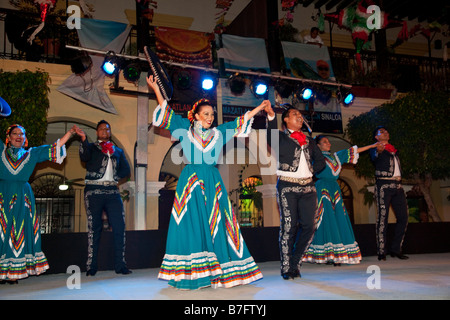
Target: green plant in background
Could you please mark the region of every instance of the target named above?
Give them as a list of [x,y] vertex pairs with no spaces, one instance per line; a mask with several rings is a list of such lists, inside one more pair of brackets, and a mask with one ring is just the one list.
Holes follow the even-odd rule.
[[43,144],[46,138],[47,122],[47,116],[49,105],[48,94],[50,90],[48,86],[50,79],[48,73],[40,71],[32,72],[27,70],[14,72],[4,72],[0,69],[0,96],[7,101],[11,108],[11,116],[4,118],[0,118],[0,139],[5,142],[5,133],[7,128],[12,124],[21,124],[26,130],[29,146],[37,146]]
[[[359,145],[366,145],[374,142],[372,134],[377,125],[385,125],[390,133],[390,141],[399,151],[402,168],[402,176],[414,185],[418,185],[423,194],[433,221],[441,221],[433,202],[430,189],[433,179],[440,180],[450,177],[450,154],[448,150],[448,141],[450,141],[450,124],[448,117],[450,110],[450,94],[443,92],[415,92],[398,99],[391,103],[387,103],[375,108],[368,112],[351,118],[344,133],[352,143]],[[355,169],[356,175],[374,181],[374,168],[367,151],[361,154]]]

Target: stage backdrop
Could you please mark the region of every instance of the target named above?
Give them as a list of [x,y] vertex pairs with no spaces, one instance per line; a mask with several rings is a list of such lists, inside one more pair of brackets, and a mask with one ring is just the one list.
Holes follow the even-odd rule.
[[[270,74],[270,68],[264,39],[244,37],[223,34],[220,39],[216,35],[216,39],[219,49],[217,53],[218,58],[224,59],[224,65],[226,69],[234,69],[255,72],[263,74]],[[256,97],[252,92],[250,88],[252,81],[258,77],[256,76],[241,74],[245,82],[245,90],[240,93],[233,93],[230,88],[230,84],[228,79],[222,79],[220,86],[222,97],[222,102],[223,122],[228,122],[257,106],[262,102],[264,98],[269,99],[274,105],[274,91],[272,86],[269,86],[269,91],[266,97]],[[265,118],[256,116],[253,125],[253,129],[265,128]],[[270,77],[261,76],[261,78],[269,81]]]
[[[156,53],[160,60],[180,63],[208,68],[212,68],[213,63],[212,59],[211,40],[211,35],[206,33],[194,31],[163,27],[155,27],[156,47]],[[201,85],[201,81],[204,71],[202,70],[165,65],[171,79],[174,89],[173,96],[169,104],[175,113],[187,117],[187,113],[195,102],[204,97],[210,100],[213,106],[216,106],[216,94],[215,90],[210,94],[203,92]],[[214,120],[217,124],[217,115]]]
[[216,35],[217,49],[218,47],[217,54],[218,58],[223,58],[224,62],[225,68],[259,72],[270,74],[270,69],[265,42],[265,39],[235,36],[233,35],[221,34],[221,42]]
[[[309,121],[314,132],[339,133],[343,132],[342,126],[341,105],[337,98],[337,87],[333,86],[320,85],[310,82],[316,94],[312,101],[305,102],[298,98],[298,95],[293,94],[286,98],[277,95],[277,101],[281,100],[284,103],[289,103],[301,110],[305,110],[303,113]],[[332,82],[336,81],[333,71],[332,66],[327,47],[308,44],[286,42],[282,42],[283,52],[287,69],[291,71],[291,76],[303,79],[309,79],[317,81]],[[308,82],[299,82],[300,85],[309,83]]]

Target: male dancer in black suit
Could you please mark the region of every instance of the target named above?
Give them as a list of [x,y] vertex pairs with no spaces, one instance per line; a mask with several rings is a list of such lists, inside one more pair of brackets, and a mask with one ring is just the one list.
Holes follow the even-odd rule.
[[85,162],[86,166],[85,189],[84,193],[85,203],[88,219],[88,247],[87,276],[94,276],[98,270],[97,259],[100,238],[103,225],[102,220],[102,214],[104,210],[107,213],[109,222],[112,228],[114,244],[114,265],[116,273],[121,274],[128,274],[132,272],[127,268],[125,260],[125,220],[123,203],[117,186],[120,179],[130,176],[130,167],[123,151],[110,141],[111,135],[111,128],[108,122],[101,120],[97,125],[97,141],[92,143],[89,142],[85,134],[80,128],[76,127],[76,132],[80,136],[82,141],[79,152],[81,161]]
[[401,184],[401,168],[397,150],[389,143],[389,133],[384,126],[378,126],[372,135],[379,143],[377,147],[370,150],[370,155],[375,167],[375,176],[376,180],[375,189],[375,196],[377,203],[376,235],[377,245],[378,260],[386,260],[386,233],[388,222],[388,217],[390,205],[392,205],[393,210],[397,220],[396,224],[394,237],[391,245],[390,252],[391,256],[401,259],[408,259],[408,257],[402,254],[402,245],[408,222],[408,210],[405,193]]
[[304,135],[301,129],[303,125],[303,118],[299,110],[289,107],[282,115],[282,120],[286,129],[282,131],[278,131],[276,118],[273,110],[270,106],[265,109],[268,115],[268,128],[267,135],[268,143],[278,156],[278,168],[277,199],[280,212],[280,229],[279,240],[282,278],[286,280],[300,277],[300,268],[302,256],[311,243],[316,227],[316,221],[318,205],[317,196],[313,178],[314,173],[320,172],[325,166],[325,159],[313,139]]

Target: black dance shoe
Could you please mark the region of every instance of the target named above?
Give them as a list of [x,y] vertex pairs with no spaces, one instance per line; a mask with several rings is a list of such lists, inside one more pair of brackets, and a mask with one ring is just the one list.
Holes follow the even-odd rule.
[[392,257],[396,257],[402,260],[406,260],[410,258],[409,257],[401,253],[390,253],[391,258]]
[[294,270],[296,271],[291,272],[291,275],[293,279],[296,278],[301,278],[301,275],[299,270]]
[[117,273],[115,274],[121,274],[125,275],[130,274],[133,272],[126,267],[123,267],[119,270],[114,271]]
[[95,276],[96,272],[98,271],[94,269],[91,269],[86,272],[86,276]]
[[284,280],[288,280],[292,278],[291,275],[291,273],[289,272],[285,273],[282,273],[281,275]]
[[286,273],[282,273],[282,275],[281,275],[284,280],[288,280],[297,278],[301,278],[301,274],[300,274],[299,270],[295,270],[297,271],[291,271]]
[[379,254],[378,256],[378,260],[380,261],[383,260],[381,261],[386,261],[386,255],[384,254]]

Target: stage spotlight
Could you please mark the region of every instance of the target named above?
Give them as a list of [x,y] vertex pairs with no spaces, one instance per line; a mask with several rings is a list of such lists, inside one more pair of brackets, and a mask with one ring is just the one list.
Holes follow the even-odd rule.
[[255,96],[258,97],[264,96],[268,91],[268,86],[267,82],[261,79],[257,79],[253,81],[251,85],[251,89]]
[[203,77],[202,82],[202,89],[205,91],[209,91],[213,89],[215,85],[215,80],[214,76],[207,74],[207,75]]
[[301,96],[304,101],[308,100],[312,98],[314,92],[313,91],[310,87],[304,87],[301,92]]
[[350,92],[345,92],[347,93],[344,93],[343,97],[343,101],[344,105],[348,105],[352,104],[354,99],[354,95]]
[[123,70],[123,75],[126,80],[134,83],[138,81],[140,77],[141,71],[141,70],[140,66],[138,62],[130,62]]
[[89,55],[85,55],[77,57],[71,61],[71,69],[74,74],[80,76],[84,75],[87,71],[91,69],[93,63],[91,57]]
[[231,75],[228,80],[228,83],[230,90],[234,95],[238,96],[242,95],[245,91],[246,87],[246,82],[245,78],[238,73],[234,73],[236,74]]
[[105,73],[106,75],[111,76],[118,74],[119,70],[119,61],[114,52],[112,51],[108,51],[105,57],[104,61],[102,65],[102,69]]
[[275,89],[281,97],[285,99],[290,97],[294,89],[294,86],[290,83],[288,81],[282,80],[280,81],[278,81],[275,86]]
[[176,77],[176,84],[178,88],[178,89],[185,90],[190,88],[191,86],[191,82],[192,78],[190,73],[188,72],[189,71],[183,70],[179,72]]
[[354,95],[353,94],[350,90],[339,88],[338,92],[337,93],[338,101],[342,103],[346,107],[352,104],[354,99]]

